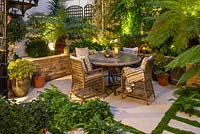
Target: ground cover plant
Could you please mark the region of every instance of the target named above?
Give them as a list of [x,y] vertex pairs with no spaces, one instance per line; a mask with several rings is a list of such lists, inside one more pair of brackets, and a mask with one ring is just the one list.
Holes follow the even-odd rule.
[[178,121],[183,122],[192,126],[199,127],[200,127],[200,123],[194,120],[191,120],[177,116],[176,113],[179,111],[187,113],[190,115],[194,115],[198,117],[200,117],[200,111],[194,108],[196,107],[200,107],[200,87],[188,87],[185,89],[181,89],[176,91],[175,94],[179,96],[178,98],[173,104],[170,108],[165,114],[161,121],[158,125],[152,132],[154,134],[160,134],[165,130],[177,134],[193,134],[193,132],[189,131],[180,130],[180,129],[169,126],[168,123],[173,119]]
[[35,134],[42,133],[44,129],[48,129],[52,133],[60,134],[61,133],[78,128],[83,128],[85,133],[92,134],[118,134],[118,133],[122,134],[126,132],[137,133],[143,133],[131,127],[123,125],[119,122],[115,121],[111,112],[110,111],[110,106],[105,102],[101,101],[98,99],[88,101],[82,105],[78,103],[69,101],[69,98],[64,94],[59,92],[56,87],[52,86],[51,88],[46,90],[45,92],[40,94],[38,98],[32,102],[23,104],[23,103],[18,104],[14,101],[7,100],[3,98],[0,98],[0,133],[13,134],[17,133],[18,134]]

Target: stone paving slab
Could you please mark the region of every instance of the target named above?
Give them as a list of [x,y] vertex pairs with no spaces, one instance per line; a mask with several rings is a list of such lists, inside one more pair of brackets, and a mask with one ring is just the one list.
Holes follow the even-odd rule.
[[175,134],[173,133],[165,130],[161,133],[164,134]]
[[188,120],[196,121],[200,123],[200,117],[195,116],[197,115],[192,115],[190,116],[189,114],[182,112],[178,112],[177,111],[176,116],[183,118],[190,119]]
[[189,125],[191,124],[187,124],[183,122],[182,122],[172,119],[171,119],[168,125],[172,127],[177,128],[181,130],[190,131],[196,134],[200,134],[200,128],[193,126]]

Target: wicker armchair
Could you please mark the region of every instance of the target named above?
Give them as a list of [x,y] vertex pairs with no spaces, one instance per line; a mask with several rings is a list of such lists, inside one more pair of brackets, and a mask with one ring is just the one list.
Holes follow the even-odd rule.
[[152,82],[152,72],[153,62],[153,58],[151,55],[150,57],[146,57],[143,59],[141,64],[140,67],[136,68],[128,67],[124,67],[122,70],[121,80],[122,98],[123,99],[125,95],[128,96],[133,97],[144,100],[148,106],[149,102],[149,98],[153,95],[154,99],[155,97],[155,95]]
[[86,100],[84,99],[91,98],[97,96],[103,96],[104,92],[104,76],[103,69],[101,68],[95,69],[88,71],[87,72],[83,61],[81,58],[73,57],[75,56],[70,56],[70,58],[72,69],[72,82],[70,96],[70,98],[72,94],[80,98],[82,103]]

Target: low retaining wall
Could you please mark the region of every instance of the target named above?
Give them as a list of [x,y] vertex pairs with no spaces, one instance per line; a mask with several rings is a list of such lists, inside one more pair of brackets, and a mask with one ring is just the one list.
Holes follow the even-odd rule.
[[32,61],[46,76],[46,81],[47,81],[58,78],[68,75],[71,75],[71,67],[69,55],[68,55],[60,54],[62,55],[57,55],[44,57],[40,58],[25,58]]

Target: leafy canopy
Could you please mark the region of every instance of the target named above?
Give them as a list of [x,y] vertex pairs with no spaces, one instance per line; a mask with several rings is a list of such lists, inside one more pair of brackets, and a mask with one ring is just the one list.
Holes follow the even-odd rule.
[[167,1],[151,2],[150,4],[160,10],[161,10],[161,14],[156,17],[152,28],[149,34],[148,33],[147,41],[148,39],[150,45],[154,47],[156,46],[160,46],[165,43],[168,39],[172,38],[172,41],[170,45],[174,48],[177,53],[179,54],[184,51],[187,47],[188,42],[189,43],[190,39],[193,39],[199,36],[200,32],[199,33],[200,27],[200,0],[173,0],[169,0]]

